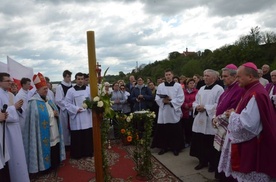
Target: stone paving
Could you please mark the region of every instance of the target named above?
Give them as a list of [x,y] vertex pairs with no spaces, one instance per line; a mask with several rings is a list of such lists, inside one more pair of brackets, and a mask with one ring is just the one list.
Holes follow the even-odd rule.
[[158,155],[159,149],[154,148],[156,149],[151,149],[152,154],[172,172],[177,176],[184,182],[212,182],[216,181],[214,177],[214,172],[212,173],[208,172],[208,167],[204,168],[200,170],[195,170],[194,167],[199,164],[198,163],[198,159],[194,157],[189,156],[189,152],[190,148],[186,148],[181,151],[178,156],[174,156],[174,154],[170,151],[162,155]]

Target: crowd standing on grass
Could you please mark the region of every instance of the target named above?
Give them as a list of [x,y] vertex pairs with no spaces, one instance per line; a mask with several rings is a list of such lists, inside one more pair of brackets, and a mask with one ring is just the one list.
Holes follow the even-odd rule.
[[[195,74],[190,78],[183,75],[177,76],[170,69],[164,70],[164,74],[154,80],[150,77],[146,77],[130,75],[127,84],[121,79],[112,84],[105,82],[103,92],[110,97],[114,103],[112,107],[116,112],[128,115],[132,112],[146,110],[154,111],[157,117],[153,124],[152,141],[151,147],[160,149],[158,156],[170,151],[177,157],[181,151],[190,149],[190,155],[197,158],[200,162],[193,169],[198,170],[207,167],[210,173],[214,172],[214,177],[220,181],[273,181],[276,177],[276,121],[276,70],[270,71],[269,65],[265,64],[259,70],[253,62],[248,62],[238,66],[230,63],[220,70],[221,75],[216,70],[206,69],[202,76]],[[91,98],[89,80],[89,74],[79,73],[75,74],[75,86],[71,81],[72,72],[65,70],[62,74],[63,79],[54,92],[49,78],[39,73],[32,78],[22,78],[19,87],[13,81],[8,73],[0,72],[0,106],[1,110],[0,117],[0,182],[28,182],[34,173],[46,173],[57,168],[66,157],[65,151],[70,152],[69,158],[79,159],[93,156],[92,121],[92,111],[82,108],[82,102],[86,99]],[[116,121],[116,117],[111,122],[115,131],[113,138],[120,138]],[[31,89],[31,82],[35,84]]]

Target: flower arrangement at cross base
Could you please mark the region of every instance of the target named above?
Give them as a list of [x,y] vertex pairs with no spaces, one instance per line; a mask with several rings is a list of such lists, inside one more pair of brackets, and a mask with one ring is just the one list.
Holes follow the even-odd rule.
[[133,123],[131,121],[133,117],[133,113],[129,113],[131,114],[128,116],[126,114],[122,113],[116,113],[116,119],[120,133],[122,140],[122,141],[124,145],[131,144],[133,141],[134,136],[133,127]]
[[152,125],[153,127],[154,118],[156,117],[155,112],[147,111],[138,111],[133,113],[132,122],[133,120],[134,133],[137,135],[134,142],[136,146],[135,148],[134,155],[134,160],[136,164],[137,178],[137,179],[144,180],[148,180],[152,178],[152,173],[151,175],[152,170],[151,155],[150,147],[151,141]]

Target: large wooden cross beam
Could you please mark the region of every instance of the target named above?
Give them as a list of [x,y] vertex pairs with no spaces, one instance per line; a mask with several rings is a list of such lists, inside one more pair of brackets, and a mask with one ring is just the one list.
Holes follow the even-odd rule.
[[[96,181],[98,182],[102,182],[104,181],[103,170],[102,151],[101,138],[100,121],[101,122],[100,118],[96,112],[92,110],[93,128],[93,133],[94,153],[95,167],[96,177]],[[98,95],[97,74],[96,57],[95,48],[95,44],[94,31],[87,31],[87,36],[88,56],[89,74],[90,86],[90,90],[92,98],[93,98]]]

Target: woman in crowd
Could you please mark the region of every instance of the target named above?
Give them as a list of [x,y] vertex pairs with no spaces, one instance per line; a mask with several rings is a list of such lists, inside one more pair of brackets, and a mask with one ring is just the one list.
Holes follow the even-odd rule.
[[189,147],[191,142],[192,134],[192,127],[194,118],[193,117],[193,108],[192,104],[195,100],[195,97],[198,91],[195,87],[195,80],[191,78],[188,78],[186,82],[186,89],[184,89],[185,100],[181,108],[182,110],[183,115],[181,120],[184,132],[185,143],[185,147]]

